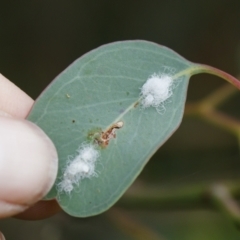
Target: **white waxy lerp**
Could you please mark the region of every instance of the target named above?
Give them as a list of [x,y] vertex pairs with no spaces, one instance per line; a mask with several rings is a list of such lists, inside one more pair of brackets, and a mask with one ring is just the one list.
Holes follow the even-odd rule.
[[142,96],[141,104],[143,108],[151,107],[155,107],[156,108],[161,107],[164,102],[172,95],[172,91],[173,79],[170,75],[166,74],[158,74],[154,73],[153,75],[149,77],[145,84],[142,86],[141,91],[141,98]]
[[73,190],[74,186],[74,184],[79,184],[81,180],[85,178],[89,178],[93,177],[97,175],[95,171],[95,163],[100,155],[99,151],[96,149],[94,145],[90,144],[82,144],[79,149],[77,154],[74,159],[68,162],[67,166],[64,171],[63,177],[61,181],[58,185],[58,190],[60,193],[63,192],[69,193]]

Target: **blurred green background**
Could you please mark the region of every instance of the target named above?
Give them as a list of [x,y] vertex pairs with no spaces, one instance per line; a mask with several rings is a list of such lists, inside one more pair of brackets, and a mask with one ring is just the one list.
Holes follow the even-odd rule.
[[[138,39],[144,39],[168,46],[189,60],[214,66],[236,76],[240,73],[240,0],[141,0],[135,1],[85,0],[9,1],[0,0],[0,72],[12,81],[35,99],[54,78],[58,74],[77,58],[89,51],[103,44],[121,40]],[[192,183],[210,183],[218,181],[236,180],[240,178],[239,144],[236,138],[222,130],[196,119],[184,118],[183,122],[179,129],[163,147],[156,153],[134,185],[152,185],[170,189]],[[189,210],[177,209],[156,210],[152,209],[119,209],[160,236],[159,239],[180,240],[220,240],[225,239],[232,240],[239,239],[240,234],[229,221],[217,211],[201,208]],[[0,220],[0,229],[6,236],[7,240],[16,239],[56,240],[75,239],[134,239],[124,227],[120,227],[113,219],[119,216],[114,211],[110,211],[105,214],[87,219],[76,219],[61,213],[49,219],[33,222],[10,219]],[[225,83],[218,78],[206,75],[200,75],[192,78],[189,89],[188,101],[197,101]],[[240,96],[238,93],[222,106],[222,111],[239,118],[240,114],[239,108]]]

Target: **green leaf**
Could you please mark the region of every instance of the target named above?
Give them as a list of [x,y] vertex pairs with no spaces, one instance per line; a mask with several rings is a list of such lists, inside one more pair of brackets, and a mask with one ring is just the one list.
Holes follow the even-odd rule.
[[[147,41],[127,41],[109,44],[98,48],[88,53],[77,60],[58,76],[39,97],[27,118],[42,128],[53,141],[57,149],[59,157],[59,170],[57,179],[54,186],[47,196],[47,199],[56,198],[63,210],[73,216],[84,217],[98,214],[106,210],[116,202],[136,178],[150,158],[157,150],[171,135],[180,124],[183,114],[186,95],[190,75],[198,65],[189,62],[168,48]],[[104,147],[100,144],[97,148],[100,153],[100,157],[96,163],[96,169],[97,177],[85,178],[75,185],[71,193],[58,192],[58,185],[62,178],[69,156],[75,156],[80,145],[89,142],[97,145],[96,137],[119,121],[124,123],[123,127],[116,130],[116,137],[111,139],[108,145]],[[174,80],[172,96],[167,99],[161,107],[160,113],[153,107],[143,108],[141,104],[140,89],[149,77],[154,74],[169,74]]]

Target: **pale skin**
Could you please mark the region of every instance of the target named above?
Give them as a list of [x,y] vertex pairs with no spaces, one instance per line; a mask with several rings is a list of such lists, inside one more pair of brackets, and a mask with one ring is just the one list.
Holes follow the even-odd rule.
[[44,132],[35,125],[29,122],[25,119],[31,108],[34,102],[30,97],[10,81],[0,74],[0,163],[0,218],[4,218],[13,216],[24,219],[33,220],[46,218],[61,210],[55,200],[47,201],[40,201],[52,186],[55,180],[57,171],[57,154],[54,145]]

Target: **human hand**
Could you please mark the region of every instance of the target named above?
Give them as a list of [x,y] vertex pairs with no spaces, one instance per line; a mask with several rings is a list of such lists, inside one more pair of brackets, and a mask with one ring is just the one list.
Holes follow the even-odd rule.
[[32,123],[24,119],[32,107],[34,101],[20,89],[0,74],[0,218],[10,217],[19,214],[15,217],[31,220],[45,218],[52,215],[60,209],[56,201],[38,201],[43,198],[53,185],[56,177],[58,164],[57,153],[53,143],[41,129]]

